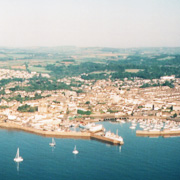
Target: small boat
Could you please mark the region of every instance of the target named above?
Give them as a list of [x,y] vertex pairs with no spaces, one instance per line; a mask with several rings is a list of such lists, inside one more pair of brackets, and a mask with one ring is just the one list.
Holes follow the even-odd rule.
[[85,129],[90,129],[90,128],[95,126],[95,123],[87,123],[89,124],[85,125]]
[[149,129],[149,132],[160,132],[160,129],[154,128],[153,129]]
[[78,154],[79,153],[76,148],[76,147],[75,145],[73,152],[72,153],[74,154]]
[[89,131],[93,133],[100,131],[101,131],[103,130],[103,126],[100,124],[96,125],[95,125],[89,128]]
[[20,155],[19,157],[19,149],[18,147],[16,155],[14,159],[15,162],[19,162],[23,161],[23,159]]
[[95,123],[89,123],[85,125],[81,124],[79,126],[80,128],[85,129],[90,129],[92,127],[96,126]]
[[54,139],[55,138],[52,138],[52,142],[48,144],[53,147],[54,145],[55,147],[56,143]]
[[178,127],[174,127],[170,128],[170,131],[180,131],[180,128]]
[[137,127],[133,126],[128,127],[131,129],[135,129]]

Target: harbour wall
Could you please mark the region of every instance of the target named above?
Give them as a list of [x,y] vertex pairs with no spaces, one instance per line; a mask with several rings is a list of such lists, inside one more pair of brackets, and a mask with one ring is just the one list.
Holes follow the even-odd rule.
[[137,136],[162,136],[166,137],[173,136],[180,136],[180,130],[172,131],[168,130],[158,131],[151,131],[137,130],[136,133]]
[[68,138],[79,138],[90,139],[90,133],[86,132],[77,132],[71,131],[63,132],[51,131],[47,131],[39,130],[29,127],[23,127],[19,125],[12,123],[0,123],[0,127],[3,128],[14,130],[21,130],[27,132],[32,133],[43,136],[49,137],[53,137]]
[[123,145],[124,143],[111,139],[105,137],[100,135],[96,135],[95,133],[85,132],[81,132],[69,131],[65,132],[49,131],[38,130],[30,127],[23,127],[19,125],[12,123],[0,123],[0,128],[4,128],[9,130],[13,130],[24,131],[26,132],[35,134],[47,137],[65,138],[82,139],[92,139],[101,141],[106,143],[110,143],[114,145]]

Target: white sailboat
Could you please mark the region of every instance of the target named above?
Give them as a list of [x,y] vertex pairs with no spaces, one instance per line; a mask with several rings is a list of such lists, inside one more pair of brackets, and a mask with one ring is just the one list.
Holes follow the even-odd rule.
[[79,153],[76,149],[76,147],[75,145],[73,152],[73,154],[78,154]]
[[56,144],[55,140],[53,139],[55,138],[52,138],[52,142],[48,144],[51,146],[55,146]]
[[128,127],[131,129],[135,129],[137,127],[133,126]]
[[15,162],[19,162],[23,161],[23,159],[20,155],[19,157],[19,147],[17,150],[16,157],[14,159]]

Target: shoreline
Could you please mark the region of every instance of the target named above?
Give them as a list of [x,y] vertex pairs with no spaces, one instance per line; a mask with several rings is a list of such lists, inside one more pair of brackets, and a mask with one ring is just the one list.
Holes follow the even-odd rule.
[[46,137],[66,138],[80,139],[97,140],[106,143],[116,145],[123,145],[124,143],[125,142],[120,142],[116,140],[106,138],[106,137],[94,134],[95,133],[85,132],[76,132],[71,131],[67,132],[47,131],[39,130],[29,127],[23,127],[19,125],[12,123],[2,123],[1,121],[0,126],[1,129],[13,130],[22,131],[38,135]]

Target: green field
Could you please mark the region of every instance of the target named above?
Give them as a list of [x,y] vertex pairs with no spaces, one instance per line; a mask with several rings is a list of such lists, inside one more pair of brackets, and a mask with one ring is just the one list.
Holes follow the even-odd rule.
[[31,72],[32,71],[40,73],[49,73],[51,72],[47,70],[43,67],[37,67],[31,66],[28,68]]

